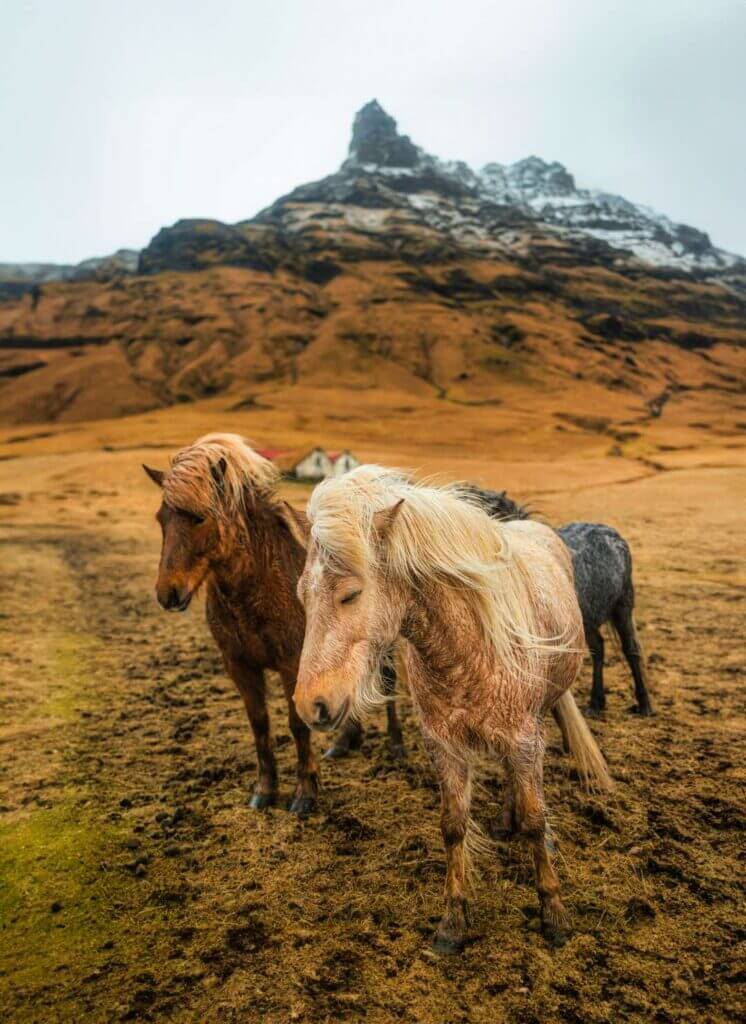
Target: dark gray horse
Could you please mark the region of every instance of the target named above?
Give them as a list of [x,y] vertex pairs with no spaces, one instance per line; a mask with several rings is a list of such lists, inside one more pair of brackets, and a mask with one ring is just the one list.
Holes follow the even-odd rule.
[[[603,679],[604,643],[600,627],[609,621],[617,635],[634,680],[637,714],[648,716],[653,713],[646,686],[643,655],[635,624],[631,553],[627,543],[615,529],[602,524],[572,522],[556,530],[572,555],[576,592],[583,619],[586,639],[593,661],[593,680],[588,714],[597,716],[605,709],[606,701]],[[505,492],[498,492],[469,485],[463,489],[467,495],[479,502],[492,517],[499,519],[530,519],[530,510],[509,498]],[[357,722],[349,721],[326,754],[327,757],[341,757],[360,746],[362,738],[361,726]],[[394,701],[387,702],[389,743],[392,754],[400,758],[404,753],[403,739]],[[396,676],[393,667],[384,664],[381,670],[384,694],[394,695]]]
[[[617,635],[634,680],[637,714],[652,715],[645,679],[643,658],[634,618],[634,590],[632,576],[632,558],[628,544],[616,530],[603,524],[572,522],[556,530],[570,551],[573,563],[575,588],[583,619],[586,639],[593,661],[593,677],[589,713],[597,714],[605,709],[606,703],[603,680],[604,642],[599,628],[609,621]],[[509,498],[505,492],[497,492],[469,486],[466,492],[481,502],[492,517],[506,519],[525,519],[530,517],[530,510]]]

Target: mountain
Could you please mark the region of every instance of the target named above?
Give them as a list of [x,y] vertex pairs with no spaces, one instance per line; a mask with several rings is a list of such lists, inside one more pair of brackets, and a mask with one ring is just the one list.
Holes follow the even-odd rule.
[[498,402],[507,381],[557,386],[565,379],[586,379],[605,389],[626,391],[644,401],[681,388],[740,389],[739,352],[746,341],[746,262],[713,246],[706,234],[616,196],[578,188],[563,165],[531,157],[508,166],[492,162],[479,171],[429,155],[399,131],[394,120],[373,100],[356,114],[347,158],[335,174],[297,188],[252,218],[232,225],[206,219],[182,220],[158,233],[137,258],[86,262],[54,279],[0,273],[0,410],[7,421],[77,419],[120,414],[227,392],[240,394],[302,383],[315,387],[389,387],[467,403]]
[[548,163],[534,155],[509,166],[491,162],[477,172],[460,162],[444,162],[415,146],[408,137],[399,135],[394,121],[374,99],[356,115],[348,158],[337,174],[295,190],[255,218],[253,223],[279,222],[291,228],[295,219],[288,216],[290,204],[319,201],[372,208],[395,208],[456,241],[460,246],[495,253],[511,251],[515,241],[512,229],[523,221],[531,222],[566,240],[596,239],[643,262],[711,276],[742,275],[741,285],[746,284],[746,261],[713,246],[706,234],[686,225],[677,224],[647,208],[611,194],[577,188],[572,175],[558,162]]
[[[193,270],[218,262],[255,269],[274,269],[282,264],[298,269],[294,257],[314,250],[313,228],[318,221],[337,219],[354,235],[379,236],[387,254],[392,231],[412,236],[432,231],[438,235],[437,252],[446,244],[477,255],[510,258],[530,252],[532,239],[563,241],[616,267],[633,262],[687,274],[698,280],[715,280],[746,291],[746,260],[712,246],[708,236],[695,228],[673,222],[647,208],[603,191],[577,189],[572,175],[559,162],[547,163],[534,155],[509,166],[493,162],[476,172],[463,163],[443,161],[426,153],[397,131],[396,123],[375,100],[363,107],[355,117],[348,157],[337,172],[317,182],[302,185],[253,218],[230,227],[215,221],[185,220],[161,231],[140,256],[140,270],[147,273],[168,269]],[[422,238],[398,238],[398,242],[422,255]]]
[[77,264],[30,263],[0,263],[0,295],[13,296],[32,289],[33,285],[62,281],[97,279],[106,279],[120,273],[134,273],[138,270],[139,254],[137,250],[121,249],[108,256],[89,258]]

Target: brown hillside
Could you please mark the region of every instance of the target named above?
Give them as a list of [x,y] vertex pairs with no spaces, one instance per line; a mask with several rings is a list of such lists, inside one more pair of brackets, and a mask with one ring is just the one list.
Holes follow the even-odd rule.
[[561,387],[563,380],[584,380],[646,400],[682,387],[735,391],[742,385],[742,346],[746,338],[738,301],[716,285],[645,277],[635,281],[603,268],[561,269],[548,265],[540,276],[503,262],[465,259],[417,266],[394,260],[353,262],[326,285],[314,285],[283,269],[272,273],[232,267],[127,278],[112,282],[59,283],[45,286],[35,309],[29,295],[0,304],[0,414],[6,423],[79,420],[115,416],[227,392],[238,402],[256,400],[279,385],[383,387],[460,402],[498,402],[511,382],[551,383]]

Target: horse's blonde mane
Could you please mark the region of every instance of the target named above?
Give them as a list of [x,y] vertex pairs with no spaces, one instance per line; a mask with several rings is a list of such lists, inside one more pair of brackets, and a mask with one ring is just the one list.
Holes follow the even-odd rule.
[[[323,481],[312,494],[307,511],[313,537],[326,564],[337,571],[366,575],[384,573],[415,588],[430,580],[461,591],[481,626],[487,646],[492,648],[500,664],[525,677],[539,675],[538,657],[556,655],[571,648],[564,637],[542,637],[537,612],[542,600],[540,588],[520,554],[511,549],[506,525],[489,517],[472,496],[456,486],[435,486],[415,482],[402,471],[363,465],[340,478]],[[402,502],[383,544],[378,539],[376,516]]]
[[164,501],[172,507],[197,514],[225,518],[245,510],[247,500],[258,496],[273,503],[280,472],[273,464],[258,453],[239,435],[228,433],[210,433],[177,452],[163,480]]

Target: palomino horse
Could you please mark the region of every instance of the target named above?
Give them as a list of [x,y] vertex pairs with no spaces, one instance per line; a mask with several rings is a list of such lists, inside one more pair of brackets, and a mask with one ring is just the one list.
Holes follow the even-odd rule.
[[[207,592],[206,610],[208,624],[229,674],[241,694],[254,735],[258,761],[258,777],[250,805],[260,809],[276,803],[277,773],[265,697],[265,670],[275,670],[280,676],[288,703],[290,728],[296,743],[298,759],[297,787],[289,810],[303,815],[315,808],[318,786],[318,770],[311,748],[309,730],[297,714],[292,698],[305,627],[304,611],[296,596],[296,584],[303,567],[306,519],[292,510],[277,494],[279,471],[236,434],[209,434],[176,453],[167,472],[144,467],[151,479],[164,491],[157,517],[162,529],[163,541],[156,591],[160,606],[171,611],[184,611],[203,583]],[[393,701],[388,708],[389,736],[394,751],[403,740]]]
[[552,943],[563,942],[569,928],[547,837],[542,785],[543,742],[541,728],[545,713],[554,707],[585,782],[603,788],[610,784],[605,762],[569,690],[582,659],[582,620],[574,590],[569,553],[552,529],[533,521],[497,522],[456,489],[418,485],[397,472],[366,465],[317,487],[307,506],[311,532],[305,567],[297,588],[308,618],[294,702],[302,718],[313,728],[330,731],[380,700],[376,671],[383,652],[402,635],[412,698],[442,786],[441,827],[447,853],[446,906],[434,943],[436,951],[450,954],[462,948],[467,922],[465,891],[470,823],[471,764],[474,753],[493,752],[504,762],[508,785],[506,809],[515,826],[532,844],[543,931]]
[[[609,622],[618,636],[626,660],[633,675],[636,703],[631,710],[643,716],[653,715],[646,683],[645,661],[635,622],[635,591],[633,583],[631,550],[625,539],[613,528],[603,524],[583,522],[571,522],[558,528],[557,533],[569,549],[573,564],[574,585],[582,616],[586,643],[592,656],[593,678],[588,715],[597,716],[605,710],[606,700],[603,680],[604,642],[600,627]],[[530,508],[513,500],[503,491],[499,492],[469,484],[463,487],[463,493],[480,504],[491,517],[503,520],[525,520],[531,517]],[[359,747],[362,740],[362,724],[350,717],[325,756],[338,758]],[[391,712],[396,685],[395,673],[390,669],[383,679],[385,693],[393,699],[387,703],[387,711]],[[400,754],[404,754],[403,738],[397,748]]]

